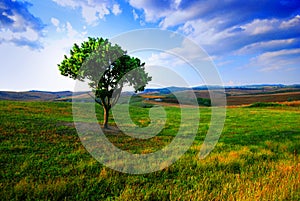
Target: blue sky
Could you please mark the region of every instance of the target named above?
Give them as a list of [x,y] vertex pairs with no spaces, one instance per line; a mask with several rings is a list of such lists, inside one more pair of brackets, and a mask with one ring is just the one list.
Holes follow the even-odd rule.
[[[270,0],[262,1],[257,0],[247,1],[233,0],[229,1],[177,0],[127,0],[121,1],[87,0],[0,0],[0,53],[1,57],[0,90],[15,90],[19,91],[32,90],[46,90],[57,91],[74,89],[74,81],[60,75],[57,67],[74,43],[80,43],[89,36],[111,38],[122,33],[138,29],[155,28],[177,32],[193,41],[206,51],[214,61],[222,79],[225,85],[237,85],[267,83],[278,83],[289,84],[300,83],[300,4],[298,0],[290,1],[285,0],[279,1]],[[146,62],[157,58],[156,63],[163,55],[159,53],[146,54],[152,58],[143,58]]]

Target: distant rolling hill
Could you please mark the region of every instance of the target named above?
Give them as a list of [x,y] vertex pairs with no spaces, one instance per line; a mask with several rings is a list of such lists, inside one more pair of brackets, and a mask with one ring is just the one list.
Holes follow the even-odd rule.
[[[225,91],[227,98],[227,105],[237,105],[250,104],[256,102],[271,102],[294,101],[300,101],[300,85],[290,85],[288,86],[280,84],[271,85],[265,84],[267,85],[255,85],[239,86],[225,87]],[[31,90],[33,91],[22,92],[0,91],[0,100],[30,101],[62,101],[71,102],[73,98],[79,101],[91,101],[90,95],[86,92],[78,92],[74,93],[70,91],[63,91],[55,92],[43,91]],[[210,95],[208,89],[220,89],[220,86],[201,86],[189,88],[183,87],[176,87],[172,86],[174,87],[170,87],[155,89],[146,89],[138,95],[146,99],[154,99],[158,97],[163,102],[175,102],[172,94],[178,94],[182,96],[189,97],[189,93],[191,92],[195,93],[196,97],[201,101],[210,99]],[[122,92],[122,96],[130,96],[134,94],[133,92]]]
[[[61,91],[57,92],[43,91],[32,90],[30,91],[21,92],[5,91],[0,91],[0,100],[4,100],[25,101],[62,101],[71,102],[73,98],[79,100],[81,100],[86,101],[86,100],[90,101],[90,97],[86,91],[80,92],[76,92],[74,93],[70,91]],[[133,92],[124,92],[123,95],[127,96],[133,94]]]
[[[254,85],[236,86],[225,87],[225,91],[227,99],[227,106],[240,105],[246,105],[251,104],[257,102],[283,102],[288,101],[288,102],[300,100],[300,84],[293,85],[271,84],[262,84],[258,85]],[[175,97],[171,97],[167,94],[173,93],[180,94],[188,99],[189,97],[188,92],[193,91],[198,99],[199,105],[208,105],[206,103],[210,98],[209,89],[214,90],[222,89],[218,86],[199,86],[197,87],[190,88],[178,87],[171,87],[155,89],[147,89],[140,95],[148,100],[153,100],[159,98],[160,102],[172,103],[176,102]],[[202,104],[204,100],[206,104]]]
[[20,101],[18,100],[27,101],[50,101],[65,97],[69,97],[72,96],[72,92],[70,91],[51,92],[45,91],[39,91],[31,90],[33,91],[21,92],[4,91],[0,91],[0,100],[13,100]]

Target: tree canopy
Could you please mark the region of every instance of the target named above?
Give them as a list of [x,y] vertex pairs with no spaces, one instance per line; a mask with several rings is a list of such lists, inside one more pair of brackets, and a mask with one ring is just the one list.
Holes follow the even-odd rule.
[[89,37],[87,41],[84,41],[79,47],[76,43],[70,51],[70,56],[64,56],[64,60],[58,65],[60,71],[62,75],[82,81],[88,78],[89,82],[89,86],[93,89],[95,101],[103,106],[104,112],[104,127],[108,127],[108,119],[109,111],[116,103],[120,96],[122,89],[125,85],[132,86],[136,92],[139,91],[143,91],[147,83],[151,81],[151,77],[145,71],[145,63],[140,62],[140,59],[129,56],[119,45],[110,43],[107,39],[99,38],[93,38]]

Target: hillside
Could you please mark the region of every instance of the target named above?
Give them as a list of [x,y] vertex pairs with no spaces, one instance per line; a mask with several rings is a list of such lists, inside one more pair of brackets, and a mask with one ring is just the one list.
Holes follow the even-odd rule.
[[32,90],[34,91],[20,92],[4,91],[0,91],[0,100],[15,100],[20,101],[18,100],[27,101],[51,101],[56,99],[65,97],[72,96],[72,92],[70,91],[53,92],[43,91],[36,91]]
[[[228,87],[225,88],[226,97],[228,106],[239,105],[246,105],[258,102],[283,102],[300,101],[300,89],[298,85],[292,86],[277,85],[273,86],[267,85],[248,85],[250,86]],[[167,94],[168,88],[148,90],[147,92],[139,95],[152,102],[156,99],[160,102],[155,104],[170,103],[177,103],[175,96],[170,95],[170,91],[182,97],[185,97],[186,100],[191,99],[191,89],[185,88],[175,88],[173,86]],[[192,88],[197,98],[199,105],[209,105],[209,101],[210,97],[209,91],[204,87],[196,87]]]
[[[227,105],[231,106],[234,105],[245,105],[257,102],[275,102],[296,101],[300,101],[300,85],[292,85],[288,86],[279,84],[277,85],[252,85],[242,86],[226,87],[225,91],[227,99]],[[147,101],[177,104],[178,102],[174,94],[187,98],[187,105],[192,96],[190,92],[194,92],[197,98],[199,105],[203,105],[210,106],[210,95],[208,89],[218,89],[218,86],[200,86],[191,88],[177,87],[172,86],[172,87],[153,89],[147,89],[138,95],[142,97]],[[85,92],[76,92],[75,95],[70,91],[53,92],[45,91],[33,91],[21,92],[0,91],[0,100],[33,101],[56,101],[71,102],[73,98],[84,101],[90,101],[90,96]],[[135,93],[132,92],[123,92],[121,96],[129,96]]]

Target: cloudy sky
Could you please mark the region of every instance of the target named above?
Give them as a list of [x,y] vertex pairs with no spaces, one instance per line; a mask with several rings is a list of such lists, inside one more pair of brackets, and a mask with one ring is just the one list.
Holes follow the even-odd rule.
[[[74,82],[68,78],[61,76],[57,67],[74,43],[80,43],[89,36],[96,37],[112,38],[120,34],[137,29],[154,28],[173,31],[178,33],[193,41],[207,52],[214,62],[225,85],[237,85],[267,83],[278,83],[289,84],[300,83],[300,5],[299,0],[267,0],[263,1],[259,0],[242,1],[238,0],[223,1],[215,0],[114,0],[110,1],[102,0],[0,0],[0,53],[1,57],[0,80],[0,90],[46,90],[57,91],[74,89]],[[156,58],[156,62],[163,57],[161,53],[155,54],[151,53],[151,58],[142,58],[146,61],[150,61]]]

